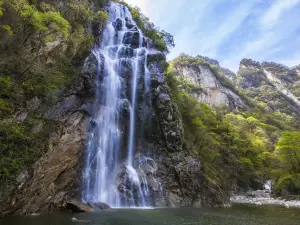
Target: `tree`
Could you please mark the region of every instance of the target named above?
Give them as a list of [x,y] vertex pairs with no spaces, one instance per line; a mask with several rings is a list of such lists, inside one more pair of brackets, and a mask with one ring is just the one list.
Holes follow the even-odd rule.
[[0,0],[0,17],[3,16],[3,11],[2,4],[3,6],[3,1]]
[[279,140],[277,144],[277,153],[280,157],[283,162],[287,167],[290,172],[300,172],[300,132],[284,132]]

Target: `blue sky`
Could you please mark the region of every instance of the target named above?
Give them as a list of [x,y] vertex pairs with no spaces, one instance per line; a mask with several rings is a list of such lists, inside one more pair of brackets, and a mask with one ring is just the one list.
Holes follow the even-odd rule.
[[182,53],[186,53],[192,55],[202,55],[217,59],[221,65],[236,71],[242,58],[251,58],[258,61],[275,61],[290,66],[294,66],[300,64],[300,0],[124,0],[130,4],[138,6],[141,10],[156,26],[169,32],[174,35],[176,47],[172,51],[168,57],[171,59]]

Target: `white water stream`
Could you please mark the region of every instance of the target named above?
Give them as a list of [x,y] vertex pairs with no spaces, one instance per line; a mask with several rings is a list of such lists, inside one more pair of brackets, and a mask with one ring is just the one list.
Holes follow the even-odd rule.
[[[137,96],[138,84],[143,73],[144,83],[144,92],[150,92],[150,74],[146,63],[148,51],[147,42],[142,33],[133,20],[128,8],[120,4],[111,3],[109,10],[110,17],[102,37],[101,46],[94,49],[93,53],[98,60],[97,89],[94,106],[96,112],[92,119],[87,148],[84,175],[84,183],[82,200],[85,202],[103,202],[108,204],[113,207],[146,207],[150,206],[148,202],[149,190],[147,179],[142,167],[134,168],[134,158],[136,142],[135,137]],[[125,101],[129,101],[129,128],[126,132],[127,154],[125,165],[126,168],[125,181],[130,184],[125,193],[120,193],[119,182],[119,175],[121,168],[121,149],[123,152],[125,147],[121,145],[122,133],[120,130],[120,117],[119,113],[120,103]],[[121,76],[124,63],[127,64],[130,70],[129,77]],[[124,95],[125,84],[129,81],[125,79],[130,79],[128,90]]]

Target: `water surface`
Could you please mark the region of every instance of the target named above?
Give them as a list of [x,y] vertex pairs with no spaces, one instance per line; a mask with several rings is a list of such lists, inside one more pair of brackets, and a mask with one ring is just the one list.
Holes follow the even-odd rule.
[[[105,212],[85,214],[73,214],[63,213],[51,215],[32,216],[20,217],[13,217],[0,219],[0,225],[71,225],[78,224],[101,225],[220,225],[218,224],[227,225],[296,225],[300,224],[300,209],[295,208],[289,209],[279,206],[265,206],[243,205],[236,205],[231,208],[207,209],[194,209],[190,208],[178,209],[147,209],[143,210],[135,209],[120,209],[109,212]],[[73,217],[87,222],[72,221]]]

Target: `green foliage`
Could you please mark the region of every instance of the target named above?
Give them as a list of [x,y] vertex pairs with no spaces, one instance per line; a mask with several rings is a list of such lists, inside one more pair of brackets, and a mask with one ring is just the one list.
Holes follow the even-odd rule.
[[4,76],[0,76],[0,96],[3,97],[9,97],[11,95],[11,91],[13,86],[13,83],[11,77],[7,76],[6,77]]
[[3,99],[0,99],[0,115],[3,116],[4,116],[10,113],[11,112],[11,108],[9,103],[7,103],[9,102]]
[[67,13],[66,13],[68,20],[73,21],[75,22],[86,26],[86,25],[90,24],[93,19],[93,14],[95,13],[86,6],[86,5],[70,2],[68,5],[69,8]]
[[1,25],[0,28],[8,33],[9,36],[12,36],[13,34],[13,32],[10,26],[8,25]]
[[[23,169],[37,160],[42,154],[46,144],[44,136],[54,127],[51,123],[48,123],[41,120],[33,120],[25,122],[26,123],[19,124],[11,120],[0,120],[0,156],[1,154],[0,163],[0,180],[4,181],[13,177],[19,173]],[[38,123],[43,123],[47,128],[42,132],[34,134],[31,130]]]
[[27,19],[30,24],[34,27],[36,31],[52,32],[55,31],[56,33],[60,33],[64,36],[67,37],[69,34],[70,30],[70,26],[68,21],[61,16],[59,12],[47,11],[49,12],[40,12],[33,6],[28,5],[24,5],[20,14],[23,18]]
[[153,23],[150,22],[148,18],[141,14],[140,10],[137,8],[133,8],[131,7],[127,4],[123,2],[120,2],[125,5],[129,8],[133,18],[137,25],[148,38],[151,39],[156,49],[163,52],[168,53],[170,48],[175,46],[173,36],[169,33],[163,30],[160,30],[155,27]]
[[[80,78],[78,76],[82,70],[83,62],[94,42],[94,38],[87,28],[90,23],[97,22],[104,26],[108,16],[106,12],[97,6],[97,12],[90,1],[83,1],[79,0],[65,1],[63,7],[54,1],[0,0],[0,10],[2,14],[0,23],[0,111],[0,182],[13,179],[22,170],[31,166],[47,149],[49,135],[55,131],[56,123],[41,118],[41,112],[27,109],[28,103],[33,98],[39,98],[43,103],[43,110],[47,110],[60,100],[64,91]],[[14,119],[21,110],[29,114],[23,123]],[[43,127],[41,131],[37,133],[33,132],[37,125]],[[106,3],[106,0],[98,3]]]
[[2,117],[11,113],[11,105],[9,101],[9,99],[12,95],[12,88],[13,84],[10,77],[6,77],[0,76],[0,114]]
[[286,171],[286,172],[295,173],[300,173],[300,132],[283,132],[277,144],[277,154],[281,159],[283,164]]
[[3,5],[3,1],[1,0],[0,1],[0,17],[3,16],[4,12],[3,13],[4,10],[2,6]]
[[275,185],[275,193],[278,195],[284,195],[282,196],[294,194],[295,195],[299,195],[300,193],[300,174],[295,174],[293,175],[284,175],[278,179],[278,180]]
[[[278,170],[282,163],[280,157],[274,152],[276,143],[278,141],[281,127],[274,123],[275,119],[280,121],[280,118],[292,119],[282,113],[270,114],[264,114],[261,109],[256,109],[250,112],[229,112],[224,109],[219,108],[215,110],[201,102],[197,102],[193,97],[189,95],[186,86],[187,81],[178,76],[178,65],[186,66],[187,65],[198,68],[199,64],[208,66],[202,59],[187,57],[182,55],[173,62],[168,68],[167,74],[166,78],[172,92],[173,99],[179,107],[184,125],[184,149],[200,157],[202,163],[204,175],[208,180],[212,180],[223,190],[234,188],[248,188],[259,189],[266,179],[278,179],[283,172]],[[208,67],[213,70],[214,68]],[[286,128],[292,129],[287,126]]]
[[97,11],[96,15],[96,19],[104,22],[108,20],[109,16],[109,15],[106,11],[102,10],[98,10],[100,11]]

